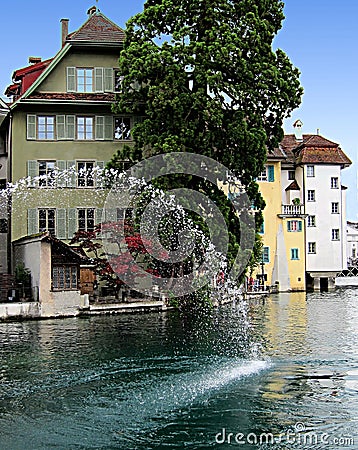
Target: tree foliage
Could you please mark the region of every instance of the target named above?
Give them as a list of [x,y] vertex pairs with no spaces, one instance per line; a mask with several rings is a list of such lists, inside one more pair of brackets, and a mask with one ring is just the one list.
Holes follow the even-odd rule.
[[[241,183],[258,210],[264,207],[255,179],[263,169],[267,154],[277,147],[283,136],[282,123],[299,104],[302,93],[299,81],[299,73],[282,50],[272,51],[273,39],[281,27],[283,19],[283,1],[273,0],[146,0],[143,12],[136,15],[127,23],[126,38],[119,62],[119,68],[123,78],[121,91],[114,106],[114,111],[139,117],[133,130],[134,146],[121,149],[109,165],[116,168],[119,160],[128,159],[138,161],[153,155],[175,151],[186,151],[205,155],[218,161],[230,169]],[[238,227],[233,217],[234,213],[216,191],[212,197],[224,207],[231,239],[229,253],[237,244]],[[185,184],[207,193],[211,188],[205,181],[190,178]],[[172,177],[165,185],[180,184],[183,180]]]

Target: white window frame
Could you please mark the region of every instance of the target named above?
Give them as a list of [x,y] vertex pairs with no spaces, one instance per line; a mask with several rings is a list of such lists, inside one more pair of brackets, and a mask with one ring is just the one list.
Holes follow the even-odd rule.
[[311,202],[315,202],[316,201],[316,197],[315,190],[308,190],[307,193],[307,201]]
[[264,170],[261,172],[259,176],[258,176],[256,181],[261,182],[267,182],[268,180],[268,168],[269,167],[265,166]]
[[[95,188],[95,174],[96,160],[76,160],[77,182],[77,188]],[[83,165],[83,168],[79,167]]]
[[[56,236],[57,229],[56,224],[56,209],[54,208],[38,208],[38,228],[39,232],[49,231],[53,236]],[[50,220],[53,221],[53,227],[49,227]],[[40,215],[44,213],[45,213],[45,219],[42,219]],[[45,220],[45,226],[41,226],[41,221],[42,221]],[[53,213],[53,218],[50,218],[49,215],[50,212]]]
[[339,189],[339,178],[337,177],[331,177],[331,189]]
[[[89,232],[94,231],[96,223],[95,210],[95,208],[78,208],[77,211],[77,216],[78,230],[81,231],[87,231],[85,232],[91,231]],[[81,225],[81,223],[84,219],[84,226]],[[82,216],[82,211],[84,216],[85,217],[80,217],[81,214]],[[94,216],[92,217],[89,216]]]
[[314,215],[309,215],[307,218],[307,226],[310,227],[316,227],[316,216]]
[[299,249],[297,248],[291,248],[291,260],[296,261],[300,259],[299,256]]
[[[114,134],[113,136],[114,140],[119,141],[128,141],[132,139],[131,132],[132,126],[132,122],[130,117],[128,116],[115,116],[114,119]],[[127,125],[129,125],[129,130],[127,126]]]
[[340,213],[339,208],[339,202],[332,202],[331,205],[331,213],[334,214],[338,214]]
[[308,254],[316,254],[317,249],[316,242],[308,242]]
[[[36,163],[38,163],[38,173],[39,179],[38,183],[40,187],[46,187],[51,188],[56,187],[55,184],[54,173],[56,169],[56,161],[52,160],[40,160]],[[41,167],[42,164],[45,164],[44,171]]]
[[338,241],[340,240],[340,236],[339,229],[332,229],[331,232],[331,240],[334,241]]
[[[92,116],[76,116],[76,136],[77,140],[83,141],[94,140],[95,138],[94,117]],[[80,133],[83,136],[79,137]]]
[[63,291],[78,290],[78,267],[75,265],[68,265],[54,264],[52,271],[52,289],[55,291]]
[[307,165],[307,169],[306,174],[307,172],[307,177],[315,177],[315,166],[313,165]]

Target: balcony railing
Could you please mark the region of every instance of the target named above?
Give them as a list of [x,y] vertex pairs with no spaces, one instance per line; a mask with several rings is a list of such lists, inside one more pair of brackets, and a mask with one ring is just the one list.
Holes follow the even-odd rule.
[[302,204],[297,205],[293,204],[286,204],[282,205],[282,215],[293,216],[300,216],[304,214],[304,205]]

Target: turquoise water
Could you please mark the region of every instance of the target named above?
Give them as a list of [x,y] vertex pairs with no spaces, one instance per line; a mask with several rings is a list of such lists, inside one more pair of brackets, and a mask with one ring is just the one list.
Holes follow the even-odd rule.
[[0,324],[0,450],[25,449],[207,449],[212,448],[271,449],[358,449],[358,290],[347,289],[328,294],[282,294],[251,303],[248,307],[228,305],[202,317],[183,317],[176,313],[110,316]]

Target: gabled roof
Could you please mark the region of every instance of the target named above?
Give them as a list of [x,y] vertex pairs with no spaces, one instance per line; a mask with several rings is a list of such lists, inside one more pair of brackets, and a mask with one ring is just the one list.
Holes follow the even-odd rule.
[[96,42],[101,43],[111,43],[122,44],[125,39],[125,32],[118,26],[104,15],[97,9],[80,28],[67,36],[66,41],[71,43],[80,42],[85,42],[89,41],[92,43]]
[[285,191],[294,190],[300,190],[300,188],[296,180],[294,180],[290,185],[286,187]]
[[0,98],[0,109],[3,109],[8,110],[9,108],[7,104]]
[[53,58],[43,61],[39,62],[14,71],[13,74],[13,81],[17,81],[21,80],[24,76],[28,75],[34,72],[39,72],[39,74],[49,65]]
[[304,134],[301,140],[297,140],[294,134],[288,134],[290,135],[285,135],[280,145],[282,149],[287,155],[287,161],[296,163],[297,164],[338,164],[346,167],[351,165],[351,161],[345,154],[338,144],[323,137],[323,136],[311,134]]

